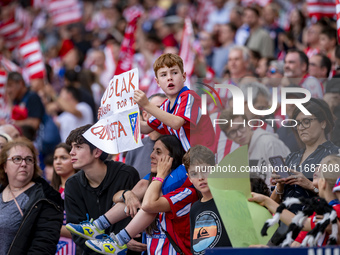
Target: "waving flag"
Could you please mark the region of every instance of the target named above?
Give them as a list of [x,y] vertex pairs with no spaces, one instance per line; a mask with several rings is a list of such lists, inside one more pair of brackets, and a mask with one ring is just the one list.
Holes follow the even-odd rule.
[[318,20],[322,17],[327,17],[332,18],[335,16],[336,12],[335,4],[336,6],[335,0],[307,0],[307,9],[310,17],[315,19]]
[[202,29],[205,25],[211,12],[215,10],[215,6],[212,0],[198,0],[198,5],[197,14],[195,20],[201,30]]
[[21,68],[11,61],[9,60],[5,57],[1,55],[0,56],[0,66],[7,72],[17,72],[21,73],[22,72]]
[[194,37],[192,24],[190,18],[186,18],[185,21],[183,33],[181,42],[179,56],[183,59],[184,69],[187,75],[186,83],[185,85],[189,87],[190,87],[190,76],[192,75],[194,68],[194,64],[195,54],[192,47],[193,47],[194,41]]
[[5,92],[5,88],[7,79],[7,73],[3,70],[0,69],[0,119],[3,120],[8,121],[10,118],[11,112],[6,100]]
[[337,31],[338,39],[338,43],[340,43],[340,0],[336,0],[336,10],[337,20],[336,18],[337,22]]
[[140,16],[136,16],[131,22],[129,22],[125,30],[125,33],[123,41],[121,47],[119,56],[119,60],[115,71],[115,75],[119,75],[120,74],[128,71],[132,69],[133,62],[133,58],[135,51],[134,47],[135,41],[134,33],[135,33],[137,26],[137,21],[139,17]]
[[78,0],[50,0],[48,6],[47,5],[47,10],[49,14],[52,18],[54,25],[58,26],[70,24],[75,23],[81,21],[82,17],[82,11],[80,3]]
[[43,56],[41,52],[40,45],[37,39],[38,38],[34,38],[29,40],[22,43],[19,47],[19,52],[24,62],[24,67],[26,70],[30,79],[44,78],[45,72],[45,67],[43,59]]
[[25,39],[28,34],[28,29],[23,26],[12,17],[12,18],[9,19],[5,21],[1,21],[0,24],[0,36],[2,36],[5,40],[5,46],[11,51],[15,49],[21,42],[21,41]]

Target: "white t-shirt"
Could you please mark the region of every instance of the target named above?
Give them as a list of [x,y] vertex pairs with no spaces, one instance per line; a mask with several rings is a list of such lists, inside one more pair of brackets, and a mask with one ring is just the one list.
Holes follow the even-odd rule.
[[93,124],[93,116],[91,108],[88,104],[84,102],[81,102],[76,105],[76,109],[82,113],[82,117],[80,118],[79,118],[72,114],[68,112],[63,112],[63,113],[59,115],[57,119],[60,124],[60,134],[62,142],[65,142],[70,132],[74,129],[87,124]]

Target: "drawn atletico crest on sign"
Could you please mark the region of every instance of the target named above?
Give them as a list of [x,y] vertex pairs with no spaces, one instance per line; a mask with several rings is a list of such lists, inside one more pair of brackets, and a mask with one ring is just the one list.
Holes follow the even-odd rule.
[[134,112],[128,115],[129,117],[130,124],[132,132],[132,133],[134,137],[135,142],[138,143],[139,131],[139,123],[138,112]]

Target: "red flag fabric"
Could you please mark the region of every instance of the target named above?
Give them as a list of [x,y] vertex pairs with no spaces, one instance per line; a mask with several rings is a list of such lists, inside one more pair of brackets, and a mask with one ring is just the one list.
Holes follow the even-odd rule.
[[0,55],[0,66],[7,72],[17,72],[22,73],[22,69],[14,63],[6,58],[4,56]]
[[186,85],[190,87],[189,81],[194,69],[194,64],[195,54],[192,47],[193,47],[194,43],[194,37],[192,24],[190,18],[186,18],[185,21],[180,48],[180,50],[179,54],[183,61],[184,67],[184,71],[185,71],[187,75]]
[[12,18],[9,19],[5,21],[1,21],[0,24],[0,36],[2,36],[5,40],[5,46],[11,51],[15,49],[25,38],[28,34],[28,29],[23,26],[12,17]]
[[54,25],[58,26],[70,24],[75,23],[81,21],[82,17],[82,11],[80,3],[78,0],[49,0],[49,2],[47,6],[47,10],[49,14],[52,18]]
[[208,19],[209,14],[213,11],[215,10],[215,6],[212,0],[198,0],[198,6],[196,18],[195,20],[198,25],[199,28],[203,30],[204,26]]
[[7,75],[5,71],[4,70],[0,70],[0,119],[3,120],[9,120],[10,116],[10,111],[8,105],[6,101],[5,92],[5,87],[7,79]]
[[123,41],[121,47],[117,67],[115,71],[115,75],[118,75],[127,71],[131,70],[133,65],[133,59],[135,51],[134,47],[135,41],[134,34],[136,30],[137,26],[137,21],[139,17],[140,16],[136,16],[131,22],[129,22],[125,30],[125,33]]
[[272,2],[272,0],[241,0],[242,5],[245,6],[257,5],[263,7]]
[[307,9],[310,17],[315,20],[319,20],[322,17],[328,17],[332,18],[335,16],[336,12],[335,4],[335,0],[307,0]]
[[38,38],[34,38],[29,40],[22,43],[19,47],[19,52],[21,56],[24,61],[24,67],[26,70],[30,79],[44,78],[45,72],[45,67],[43,59],[43,56],[41,52],[40,45],[37,39]]

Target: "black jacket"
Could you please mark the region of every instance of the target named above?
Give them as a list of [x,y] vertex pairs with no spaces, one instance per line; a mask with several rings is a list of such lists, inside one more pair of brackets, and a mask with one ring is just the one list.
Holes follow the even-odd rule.
[[39,177],[33,181],[35,182],[34,188],[24,209],[25,211],[21,224],[9,248],[8,255],[25,255],[29,254],[33,255],[42,254],[55,254],[63,220],[63,215],[62,200],[59,193],[50,186],[45,180]]
[[[88,183],[88,181],[83,170],[80,171],[68,179],[65,186],[65,206],[67,223],[79,223],[86,220],[86,214],[88,214],[90,219],[96,219],[107,212],[113,205],[113,195],[121,190],[132,189],[139,180],[139,175],[135,168],[120,162],[106,161],[107,167],[107,173],[101,184],[96,188],[92,188]],[[117,233],[127,225],[131,218],[128,218],[110,226],[112,227],[106,229],[106,233],[114,232]],[[73,235],[73,241],[83,249],[85,254],[99,254],[94,252],[85,246],[85,239],[75,235]]]

